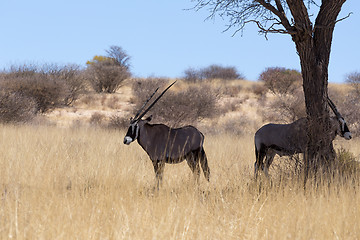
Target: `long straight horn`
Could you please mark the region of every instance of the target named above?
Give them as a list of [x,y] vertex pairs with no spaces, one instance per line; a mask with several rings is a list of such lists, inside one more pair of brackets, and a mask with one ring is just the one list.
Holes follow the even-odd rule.
[[134,119],[134,121],[136,121],[142,118],[154,105],[164,94],[168,89],[176,83],[176,81],[175,81],[165,89],[154,101],[137,119]]
[[327,97],[328,103],[330,107],[334,113],[338,118],[343,118],[339,112],[338,111],[335,105],[329,97],[328,95]]
[[145,102],[140,109],[136,114],[134,118],[133,117],[131,121],[133,121],[131,122],[136,121],[137,118],[146,105],[155,94],[158,90],[159,88],[159,86]]

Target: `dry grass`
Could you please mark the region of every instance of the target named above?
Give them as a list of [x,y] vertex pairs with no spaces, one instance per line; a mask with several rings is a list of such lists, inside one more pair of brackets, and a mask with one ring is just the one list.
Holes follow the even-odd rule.
[[[121,143],[125,133],[99,129],[61,129],[51,126],[0,126],[1,138],[0,157],[0,239],[197,239],[357,239],[360,235],[360,196],[359,181],[355,179],[346,183],[311,187],[305,193],[301,183],[294,178],[289,180],[281,179],[274,172],[272,183],[263,179],[261,189],[253,177],[253,137],[235,137],[227,135],[207,136],[205,142],[205,149],[207,153],[211,170],[211,182],[207,183],[201,175],[200,186],[195,186],[189,169],[186,163],[166,166],[163,187],[158,191],[154,190],[154,175],[151,162],[136,142],[127,147]],[[358,140],[354,140],[352,147],[358,146]]]

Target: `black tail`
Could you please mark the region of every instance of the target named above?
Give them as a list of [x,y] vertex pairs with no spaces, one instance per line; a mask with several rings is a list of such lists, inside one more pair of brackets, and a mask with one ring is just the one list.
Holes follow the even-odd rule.
[[255,146],[255,153],[256,159],[254,165],[254,174],[256,178],[257,174],[257,170],[258,171],[260,166],[259,161],[259,153],[256,147],[256,144]]
[[203,148],[201,148],[200,155],[200,161],[201,167],[203,171],[205,177],[208,182],[210,178],[210,167],[209,169],[207,158],[205,152]]

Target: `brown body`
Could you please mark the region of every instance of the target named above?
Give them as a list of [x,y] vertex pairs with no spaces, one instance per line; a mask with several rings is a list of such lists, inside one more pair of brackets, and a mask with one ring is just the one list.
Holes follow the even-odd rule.
[[[255,176],[257,173],[258,169],[263,170],[267,176],[268,174],[268,170],[276,154],[280,156],[289,156],[298,153],[304,153],[306,148],[307,140],[307,118],[302,118],[290,124],[275,124],[271,123],[263,126],[255,133],[254,142],[255,140],[255,153],[256,157],[255,168]],[[348,140],[351,139],[351,134],[344,120],[341,116],[337,116],[330,119],[331,126],[329,134],[331,140],[335,140],[336,134]]]
[[166,163],[179,163],[186,160],[189,166],[198,181],[200,173],[200,165],[203,170],[205,178],[209,181],[210,173],[206,155],[203,147],[204,135],[193,126],[187,126],[180,128],[173,129],[163,124],[155,124],[153,125],[148,123],[151,119],[140,120],[130,126],[128,131],[124,139],[124,144],[129,144],[136,139],[141,147],[145,150],[152,162],[158,183],[162,180],[163,171]]
[[152,161],[157,180],[158,188],[162,178],[165,163],[179,163],[186,159],[187,163],[198,181],[200,172],[199,162],[200,163],[204,173],[205,178],[209,181],[210,174],[210,170],[208,166],[207,158],[203,147],[204,135],[193,126],[187,126],[180,128],[173,129],[163,124],[154,124],[154,125],[147,123],[152,119],[149,116],[146,120],[142,120],[142,117],[146,114],[171,86],[175,84],[176,80],[164,90],[152,103],[146,110],[143,110],[147,104],[157,91],[159,88],[156,89],[152,95],[148,98],[140,109],[135,115],[135,117],[130,119],[130,125],[126,135],[124,138],[124,144],[129,144],[137,139],[138,143],[146,152]]

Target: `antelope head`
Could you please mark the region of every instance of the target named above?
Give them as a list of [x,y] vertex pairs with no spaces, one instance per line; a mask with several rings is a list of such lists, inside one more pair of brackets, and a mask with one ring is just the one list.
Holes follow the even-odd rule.
[[[155,94],[158,91],[159,87],[155,90],[153,94],[147,99],[140,109],[135,115],[133,118],[130,118],[130,125],[126,134],[124,138],[124,144],[130,145],[129,144],[137,139],[139,135],[139,122],[141,119],[155,104],[164,94],[168,89],[176,83],[176,81],[175,81],[164,90],[152,103],[152,104],[143,111],[143,110],[147,104]],[[146,119],[146,121],[150,121],[152,117],[150,117]]]
[[335,105],[331,100],[329,97],[327,97],[328,103],[330,107],[334,113],[339,123],[340,127],[340,133],[339,135],[347,140],[350,140],[352,137],[351,133],[346,123],[346,122],[342,116],[337,109]]

